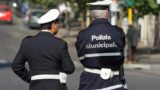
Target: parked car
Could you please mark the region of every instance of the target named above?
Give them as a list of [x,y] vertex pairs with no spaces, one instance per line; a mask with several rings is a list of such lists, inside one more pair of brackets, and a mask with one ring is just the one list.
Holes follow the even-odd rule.
[[7,22],[11,24],[13,23],[13,14],[12,10],[9,6],[5,5],[0,5],[0,21],[2,21],[3,23],[3,21]]
[[29,28],[40,28],[40,26],[37,22],[37,21],[42,15],[46,13],[46,11],[41,9],[34,9],[30,10],[30,11],[27,17],[28,17],[28,19],[27,24]]

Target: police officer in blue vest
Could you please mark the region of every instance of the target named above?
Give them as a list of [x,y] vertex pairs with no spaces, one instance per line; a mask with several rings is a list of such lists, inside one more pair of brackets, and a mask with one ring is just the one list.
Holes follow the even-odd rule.
[[[67,90],[66,83],[66,74],[69,74],[73,73],[75,68],[73,63],[68,52],[68,50],[67,43],[64,41],[54,36],[58,31],[59,23],[58,16],[59,18],[59,11],[56,9],[52,9],[47,12],[47,13],[40,17],[39,21],[37,22],[41,25],[42,29],[37,35],[33,36],[29,36],[23,39],[19,51],[16,56],[12,64],[12,68],[15,73],[22,79],[27,82],[30,83],[29,90]],[[25,63],[28,62],[29,66],[29,72],[25,67]]]
[[109,6],[112,2],[110,0],[106,0],[104,1],[99,1],[91,3],[88,4],[90,9],[91,16],[93,17],[93,20],[89,26],[83,30],[80,31],[77,37],[76,46],[77,51],[79,59],[82,64],[84,68],[84,73],[83,71],[80,77],[80,83],[79,90],[127,90],[127,87],[125,81],[123,67],[124,58],[125,36],[121,28],[120,28],[116,26],[112,26],[109,21]]

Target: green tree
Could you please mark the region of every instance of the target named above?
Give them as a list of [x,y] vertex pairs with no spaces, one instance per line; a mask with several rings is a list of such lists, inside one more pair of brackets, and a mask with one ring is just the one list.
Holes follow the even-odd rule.
[[72,4],[77,3],[78,7],[77,5],[78,9],[77,14],[80,15],[80,13],[85,13],[87,9],[88,8],[87,3],[92,2],[99,1],[97,0],[65,0],[71,2]]
[[158,5],[157,3],[156,5],[156,0],[134,0],[133,7],[134,8],[138,11],[138,13],[142,15],[143,16],[150,13],[154,14],[158,14],[157,13],[160,8]]
[[37,5],[41,5],[42,7],[46,7],[47,8],[52,7],[63,1],[66,1],[64,0],[28,0],[31,5],[32,7],[33,5],[33,7]]
[[122,8],[123,6],[125,10],[125,13],[127,13],[127,8],[131,7],[132,8],[136,10],[139,15],[143,16],[147,14],[151,14],[149,13],[154,14],[156,14],[154,15],[158,14],[159,9],[160,11],[160,7],[156,2],[156,0],[126,0],[122,3],[124,4],[121,4]]
[[[80,22],[81,22],[81,26],[83,27],[84,25],[82,24],[85,24],[86,18],[86,12],[88,8],[87,3],[98,1],[99,0],[66,0],[69,1],[73,6],[76,2],[77,6],[76,9],[77,8],[76,15],[77,19],[78,17]],[[74,6],[71,8],[75,8]]]

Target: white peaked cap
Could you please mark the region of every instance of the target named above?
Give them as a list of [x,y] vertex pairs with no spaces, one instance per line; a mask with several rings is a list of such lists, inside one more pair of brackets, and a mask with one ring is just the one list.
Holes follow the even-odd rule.
[[43,24],[48,23],[55,20],[59,17],[60,13],[59,10],[55,9],[52,9],[50,10],[39,18],[37,22],[39,24]]
[[92,6],[107,6],[111,5],[112,1],[110,0],[102,0],[104,1],[99,1],[91,3],[87,3],[87,5]]

